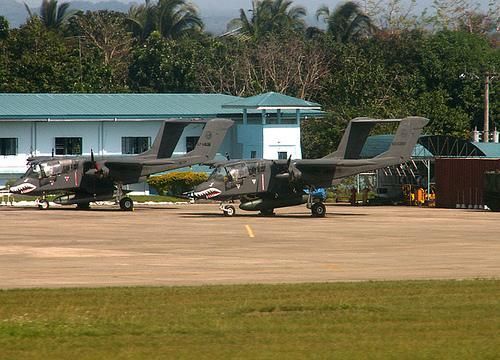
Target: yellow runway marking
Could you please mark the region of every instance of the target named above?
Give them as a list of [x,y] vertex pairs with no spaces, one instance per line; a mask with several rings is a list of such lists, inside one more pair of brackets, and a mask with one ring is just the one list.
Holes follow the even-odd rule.
[[255,236],[253,232],[253,231],[249,225],[245,225],[245,227],[247,231],[249,237],[251,238],[255,238]]
[[324,268],[332,270],[337,270],[339,269],[338,265],[334,264],[327,264],[323,266],[325,267]]

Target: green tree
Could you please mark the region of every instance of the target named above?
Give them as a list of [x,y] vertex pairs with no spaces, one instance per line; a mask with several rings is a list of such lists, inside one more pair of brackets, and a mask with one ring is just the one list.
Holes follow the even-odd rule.
[[233,29],[239,29],[238,33],[247,35],[257,40],[262,38],[271,34],[285,34],[289,32],[303,32],[305,29],[305,23],[303,17],[307,14],[305,8],[300,6],[292,6],[293,0],[263,0],[259,1],[255,0],[252,3],[252,16],[247,15],[244,9],[240,9],[240,16],[234,19],[228,24],[228,28]]
[[[59,29],[66,24],[69,19],[76,15],[77,11],[75,10],[69,10],[70,4],[68,3],[63,3],[58,6],[58,0],[43,0],[40,8],[40,12],[39,17],[41,21],[48,29],[52,29],[54,30]],[[36,16],[30,8],[25,4],[25,6],[28,12],[30,17]]]
[[79,77],[77,49],[67,45],[63,37],[58,33],[47,29],[38,18],[33,18],[24,25],[11,31],[5,45],[6,57],[5,62],[7,71],[4,80],[0,85],[0,91],[5,92],[72,92],[76,90],[80,81]]
[[[493,71],[500,68],[500,50],[492,48],[486,37],[477,34],[455,31],[444,31],[426,37],[419,47],[414,49],[413,56],[418,58],[417,68],[420,76],[425,79],[425,89],[420,93],[434,93],[438,91],[445,91],[445,95],[440,98],[451,108],[461,109],[468,115],[470,123],[463,131],[476,127],[482,128],[484,107],[483,97],[484,81],[483,75],[485,71]],[[490,94],[490,107],[492,114],[496,114],[500,109],[500,98],[493,95],[496,87],[492,86],[492,94]]]
[[295,35],[287,38],[279,37],[268,37],[265,42],[258,42],[252,46],[236,37],[230,37],[212,42],[211,46],[205,48],[204,57],[198,64],[198,78],[203,91],[224,93],[228,93],[236,95],[249,96],[268,91],[274,91],[302,98],[309,99],[316,97],[321,91],[321,79],[329,74],[328,59],[324,50],[313,41],[305,41],[303,36]]
[[7,20],[4,16],[0,16],[0,41],[6,39],[8,35],[9,31],[9,24]]
[[143,46],[138,46],[134,49],[129,70],[129,77],[130,87],[133,91],[144,92],[186,92],[188,93],[200,91],[199,84],[197,77],[197,64],[204,56],[204,47],[198,40],[194,39],[185,38],[177,40],[165,39],[157,32],[153,32],[146,41]]
[[154,3],[149,0],[145,0],[144,4],[136,6],[132,6],[129,11],[128,20],[132,33],[141,40],[145,39],[154,31],[158,31],[164,38],[171,39],[177,39],[187,34],[199,32],[203,29],[203,23],[194,5],[186,0],[159,0],[158,3]]
[[99,11],[89,11],[84,14],[82,13],[72,19],[72,29],[75,35],[73,38],[75,45],[79,47],[80,66],[82,67],[82,75],[84,82],[84,91],[128,91],[128,69],[132,44],[132,38],[125,25],[125,14],[106,10]]
[[318,9],[316,13],[317,19],[323,18],[327,25],[327,33],[331,35],[338,42],[346,43],[368,37],[374,32],[375,28],[370,18],[365,14],[363,12],[357,3],[349,1],[340,5],[332,12],[330,10],[327,6],[323,6]]

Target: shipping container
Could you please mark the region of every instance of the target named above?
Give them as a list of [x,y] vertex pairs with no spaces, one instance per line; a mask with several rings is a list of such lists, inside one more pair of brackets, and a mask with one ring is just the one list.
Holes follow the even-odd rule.
[[500,169],[500,159],[462,158],[437,158],[435,164],[436,202],[436,207],[447,208],[482,208],[485,204],[483,195],[484,193],[484,175],[486,171],[496,170]]
[[485,173],[484,177],[485,181],[484,192],[484,199],[485,203],[491,210],[496,211],[500,211],[500,169],[495,171],[490,171]]

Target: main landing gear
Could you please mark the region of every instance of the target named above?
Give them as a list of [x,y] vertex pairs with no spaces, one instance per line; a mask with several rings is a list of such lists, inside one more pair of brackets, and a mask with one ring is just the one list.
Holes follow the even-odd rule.
[[263,216],[275,216],[274,209],[270,208],[272,209],[266,209],[260,210],[260,215]]
[[318,199],[313,199],[312,193],[314,189],[310,188],[309,187],[309,191],[307,203],[307,208],[311,210],[311,216],[314,217],[325,217],[326,213],[326,206]]
[[124,196],[122,184],[117,184],[116,199],[116,203],[118,203],[120,207],[121,210],[126,211],[133,211],[134,206],[133,201],[131,198],[126,196],[124,197],[123,198],[123,194]]
[[311,207],[311,212],[313,217],[325,217],[326,213],[326,209],[325,205],[321,202],[315,202],[317,203],[313,203]]
[[123,197],[119,202],[119,203],[121,210],[126,211],[133,211],[133,201],[132,199],[128,197]]

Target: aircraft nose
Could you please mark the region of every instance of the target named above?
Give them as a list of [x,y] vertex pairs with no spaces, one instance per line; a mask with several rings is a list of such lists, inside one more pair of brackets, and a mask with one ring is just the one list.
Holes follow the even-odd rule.
[[183,197],[192,198],[190,199],[196,198],[194,194],[195,193],[194,190],[193,190],[186,192],[182,193]]
[[222,191],[212,185],[214,185],[213,183],[205,185],[201,185],[197,186],[193,192],[193,197],[197,199],[208,199],[216,197],[221,194]]
[[11,186],[9,190],[11,193],[24,194],[31,192],[36,189],[35,185],[29,182],[18,182]]

